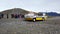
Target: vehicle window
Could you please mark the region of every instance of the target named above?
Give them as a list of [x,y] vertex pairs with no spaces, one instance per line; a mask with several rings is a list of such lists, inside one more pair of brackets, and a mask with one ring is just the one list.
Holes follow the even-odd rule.
[[43,14],[41,13],[39,13],[38,16],[43,16]]

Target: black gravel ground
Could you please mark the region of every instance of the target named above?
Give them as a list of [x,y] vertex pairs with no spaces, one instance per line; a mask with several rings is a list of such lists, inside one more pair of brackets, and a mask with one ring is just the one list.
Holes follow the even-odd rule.
[[60,17],[55,17],[53,18],[48,18],[48,20],[46,21],[38,21],[34,22],[30,21],[24,21],[24,19],[20,18],[22,19],[0,19],[0,34],[60,34]]

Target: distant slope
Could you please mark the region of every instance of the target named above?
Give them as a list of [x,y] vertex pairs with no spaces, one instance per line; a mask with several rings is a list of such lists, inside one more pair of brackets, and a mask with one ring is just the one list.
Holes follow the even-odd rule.
[[39,12],[39,14],[42,13],[46,13],[46,15],[51,16],[60,16],[60,14],[59,14],[55,12]]
[[60,16],[60,14],[59,14],[55,12],[48,12],[50,13],[45,13],[49,16]]
[[15,9],[11,9],[3,11],[0,13],[7,14],[25,14],[29,13],[29,11],[19,8],[13,8]]

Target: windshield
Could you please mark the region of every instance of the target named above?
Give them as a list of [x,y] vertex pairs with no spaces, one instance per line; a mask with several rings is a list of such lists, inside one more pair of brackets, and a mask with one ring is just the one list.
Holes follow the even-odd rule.
[[43,14],[41,13],[39,13],[38,16],[43,16]]

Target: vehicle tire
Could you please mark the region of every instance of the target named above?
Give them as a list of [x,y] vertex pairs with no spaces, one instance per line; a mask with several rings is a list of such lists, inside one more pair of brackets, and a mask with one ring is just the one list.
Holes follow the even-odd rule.
[[37,19],[33,19],[33,22],[37,21],[35,20]]
[[45,19],[42,20],[45,21]]

